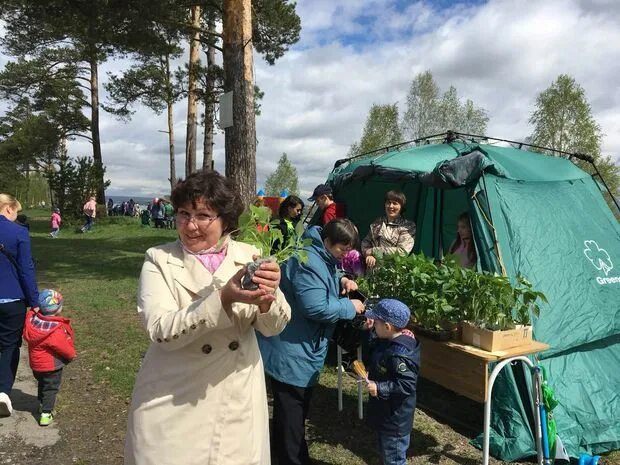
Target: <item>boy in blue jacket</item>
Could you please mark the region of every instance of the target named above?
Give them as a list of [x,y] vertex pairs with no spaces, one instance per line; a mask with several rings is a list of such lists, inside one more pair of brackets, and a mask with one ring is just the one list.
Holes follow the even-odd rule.
[[365,313],[377,337],[371,344],[368,368],[368,389],[370,396],[368,406],[368,421],[371,427],[377,431],[380,453],[384,465],[407,465],[406,453],[409,446],[415,408],[417,380],[420,363],[420,345],[411,332],[405,329],[410,317],[410,309],[403,303],[394,299],[383,299]]

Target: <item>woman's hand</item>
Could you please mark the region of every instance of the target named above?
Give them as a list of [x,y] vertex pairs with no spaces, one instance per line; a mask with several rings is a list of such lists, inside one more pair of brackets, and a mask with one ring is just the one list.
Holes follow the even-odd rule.
[[280,281],[280,270],[277,263],[269,262],[261,264],[259,269],[256,272],[253,281],[260,287],[256,290],[246,290],[241,288],[241,280],[246,271],[245,267],[238,271],[226,284],[220,291],[220,299],[224,308],[228,314],[231,310],[232,304],[236,302],[254,305],[258,305],[262,314],[269,311],[272,302],[276,300],[275,293]]
[[368,268],[374,268],[376,265],[376,259],[374,256],[370,255],[366,257],[365,261]]
[[344,295],[348,294],[349,292],[358,290],[358,286],[356,282],[346,277],[342,277],[340,283],[341,281],[341,287],[342,289],[341,294]]
[[259,289],[263,289],[270,295],[274,297],[273,300],[266,303],[258,304],[261,314],[269,311],[272,301],[275,300],[275,294],[279,286],[281,278],[280,266],[275,262],[263,262],[256,272],[253,279],[254,282],[259,285]]

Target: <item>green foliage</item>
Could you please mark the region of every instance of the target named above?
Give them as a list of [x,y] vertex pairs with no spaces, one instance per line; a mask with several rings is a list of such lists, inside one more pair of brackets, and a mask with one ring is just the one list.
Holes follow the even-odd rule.
[[423,73],[418,74],[412,81],[407,97],[407,108],[404,114],[402,124],[402,131],[407,139],[416,139],[451,130],[470,134],[485,135],[489,119],[484,108],[476,106],[473,101],[468,99],[463,104],[458,96],[457,90],[453,85],[440,97],[440,90],[435,82],[431,72],[427,70]]
[[398,143],[402,141],[402,136],[398,121],[399,120],[397,103],[390,105],[381,105],[373,104],[369,112],[363,132],[361,140],[351,146],[349,154],[352,156],[362,154],[384,147]]
[[237,240],[252,245],[257,248],[260,252],[261,257],[272,256],[279,265],[292,256],[298,256],[301,262],[307,262],[307,252],[302,248],[311,244],[309,239],[301,239],[301,236],[297,234],[291,234],[285,243],[283,235],[279,228],[279,220],[271,220],[271,210],[267,207],[258,207],[251,205],[241,216],[239,220],[239,227]]
[[297,170],[289,160],[286,153],[283,153],[278,162],[277,169],[266,179],[266,192],[268,196],[279,196],[281,191],[285,190],[289,192],[289,194],[297,194],[299,191]]
[[[71,218],[80,218],[82,215],[82,209],[83,205],[90,195],[93,195],[99,185],[99,180],[104,178],[105,172],[105,168],[99,168],[90,157],[79,157],[74,161],[65,156],[60,158],[59,163],[50,170],[47,174],[48,183],[53,194],[53,204],[59,208],[64,216]],[[105,187],[110,186],[110,181],[105,181]]]
[[548,302],[543,294],[533,290],[531,284],[521,276],[517,277],[518,285],[513,287],[508,278],[495,274],[463,268],[450,256],[446,257],[443,262],[437,263],[431,258],[420,255],[402,256],[396,254],[383,256],[376,268],[360,281],[360,290],[370,296],[398,298],[411,308],[413,322],[434,330],[447,329],[461,321],[467,320],[476,325],[490,329],[510,329],[516,324],[530,324],[530,314],[538,316],[540,308],[537,301]]
[[273,65],[277,59],[283,56],[290,46],[298,41],[301,28],[301,21],[295,10],[296,3],[285,0],[252,0],[253,14],[252,20],[253,36],[253,44],[256,49],[270,65]]
[[[620,167],[608,156],[601,156],[601,145],[603,136],[600,125],[593,118],[590,104],[588,102],[584,90],[571,76],[562,74],[545,90],[538,95],[536,102],[536,108],[533,112],[529,121],[535,127],[531,139],[533,144],[570,153],[581,153],[593,156],[602,176],[612,192],[617,195],[620,191]],[[592,175],[595,171],[589,163],[578,160],[577,165]]]

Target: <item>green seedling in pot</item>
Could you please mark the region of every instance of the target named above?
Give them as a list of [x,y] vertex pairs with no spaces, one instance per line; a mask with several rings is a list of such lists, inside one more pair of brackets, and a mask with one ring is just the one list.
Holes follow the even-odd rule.
[[242,289],[253,290],[258,289],[258,285],[253,281],[254,274],[263,262],[275,262],[281,264],[293,256],[297,256],[304,264],[307,260],[307,253],[303,248],[311,243],[310,239],[302,240],[300,232],[290,235],[286,240],[279,228],[279,221],[271,218],[271,209],[267,207],[258,207],[253,205],[240,216],[237,240],[256,247],[259,251],[259,257],[252,262],[247,264],[247,270],[241,281]]

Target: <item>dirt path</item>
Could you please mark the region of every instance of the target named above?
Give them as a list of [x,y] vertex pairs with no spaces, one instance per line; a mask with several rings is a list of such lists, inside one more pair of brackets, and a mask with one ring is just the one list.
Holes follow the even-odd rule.
[[67,464],[88,465],[122,465],[122,453],[127,404],[124,399],[110,396],[106,385],[93,382],[91,372],[80,365],[79,359],[67,367],[63,375],[63,382],[56,407],[57,413],[54,423],[47,427],[39,427],[38,422],[38,413],[37,386],[28,365],[27,349],[23,347],[16,383],[11,394],[14,412],[11,417],[0,419],[0,464],[31,465]]

